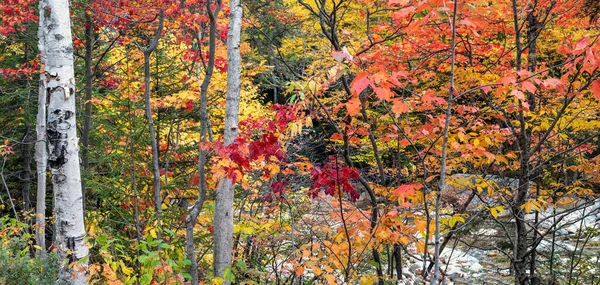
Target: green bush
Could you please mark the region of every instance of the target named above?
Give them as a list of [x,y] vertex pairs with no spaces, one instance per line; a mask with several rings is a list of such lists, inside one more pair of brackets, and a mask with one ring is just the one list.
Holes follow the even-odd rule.
[[49,252],[45,260],[30,257],[29,251],[31,247],[30,243],[32,235],[28,232],[28,225],[16,221],[7,217],[0,217],[0,285],[26,285],[31,284],[50,285],[55,284],[58,274],[58,266],[56,253]]

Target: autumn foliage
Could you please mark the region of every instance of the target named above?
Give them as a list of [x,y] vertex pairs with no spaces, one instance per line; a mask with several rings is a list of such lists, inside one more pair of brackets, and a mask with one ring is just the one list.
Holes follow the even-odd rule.
[[[524,1],[360,0],[313,1],[309,0],[243,1],[241,94],[238,136],[229,146],[223,142],[227,78],[228,1],[207,0],[117,1],[71,1],[79,115],[84,119],[86,105],[91,102],[87,169],[83,170],[87,238],[90,248],[90,284],[190,284],[190,258],[186,254],[186,237],[191,234],[201,284],[232,282],[243,284],[381,284],[392,282],[483,282],[482,275],[517,284],[596,284],[598,275],[590,270],[599,262],[588,249],[597,245],[598,229],[600,182],[600,54],[598,6],[594,1],[541,0]],[[0,129],[1,185],[0,215],[28,224],[27,232],[36,227],[32,219],[36,171],[31,171],[39,73],[41,69],[36,41],[37,1],[5,0],[0,5]],[[220,277],[213,274],[213,243],[216,188],[227,177],[235,183],[233,263]],[[145,112],[144,49],[156,36],[160,41],[150,57],[150,114],[155,123],[161,192],[157,200],[153,191],[152,148]],[[457,269],[453,251],[466,252],[476,248],[488,266]],[[0,243],[9,244],[15,235],[7,230],[10,221],[0,218]],[[204,199],[192,228],[186,232],[186,220],[200,196]],[[37,244],[21,245],[23,258]],[[162,11],[165,28],[155,36]],[[51,230],[44,248],[53,251]],[[563,234],[567,250],[557,248]],[[84,90],[93,96],[85,101]]]

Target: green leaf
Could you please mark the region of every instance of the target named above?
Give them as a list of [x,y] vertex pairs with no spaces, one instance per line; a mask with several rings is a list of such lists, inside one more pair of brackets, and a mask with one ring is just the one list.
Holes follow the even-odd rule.
[[157,259],[153,259],[155,260],[152,260],[151,265],[153,267],[159,267],[157,266],[161,265],[161,261]]
[[141,285],[145,285],[150,284],[150,283],[152,280],[152,273],[147,273],[149,274],[144,274],[141,278]]
[[223,278],[227,281],[234,282],[235,280],[235,275],[232,270],[231,267],[228,267],[224,269],[223,274]]
[[242,260],[240,260],[236,262],[237,266],[238,267],[245,270],[246,268],[247,270],[247,266],[246,263]]

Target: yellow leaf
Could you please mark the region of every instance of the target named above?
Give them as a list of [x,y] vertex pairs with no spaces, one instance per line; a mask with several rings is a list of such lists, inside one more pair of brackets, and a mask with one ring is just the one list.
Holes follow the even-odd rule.
[[327,279],[328,284],[337,284],[336,281],[336,279],[334,275],[328,274],[326,275],[325,276],[326,281]]
[[313,127],[313,123],[311,117],[309,116],[307,116],[305,122],[305,126],[308,127]]
[[154,238],[157,238],[156,230],[154,229],[150,229],[149,231],[150,235]]
[[121,259],[120,261],[120,265],[122,272],[126,275],[131,275],[133,272],[133,270],[125,265],[123,261]]
[[502,206],[498,206],[490,208],[491,215],[495,218],[497,218],[499,213],[500,212],[504,211],[504,207]]

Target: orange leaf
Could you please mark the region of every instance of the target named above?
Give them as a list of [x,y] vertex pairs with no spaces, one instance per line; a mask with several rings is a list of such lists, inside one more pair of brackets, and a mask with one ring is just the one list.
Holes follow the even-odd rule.
[[384,101],[388,101],[392,98],[394,93],[389,90],[390,89],[385,88],[381,88],[377,87],[379,88],[374,88],[376,94],[379,100]]
[[397,116],[398,116],[409,111],[409,106],[406,104],[401,100],[395,100],[391,109],[393,113]]
[[326,275],[325,276],[326,281],[327,279],[328,284],[337,284],[336,281],[336,279],[334,275],[328,274]]
[[525,81],[521,83],[521,84],[524,90],[528,91],[533,94],[536,90],[537,88],[534,84],[529,81]]
[[414,195],[416,189],[417,190],[418,190],[422,188],[422,185],[420,184],[404,184],[406,185],[401,185],[392,193],[395,195],[403,197]]
[[345,105],[348,111],[348,115],[353,117],[354,116],[358,115],[360,110],[360,101],[358,97],[353,97],[355,98],[350,99]]
[[300,267],[296,267],[295,270],[295,272],[297,276],[302,276],[304,272],[304,267],[298,266]]

